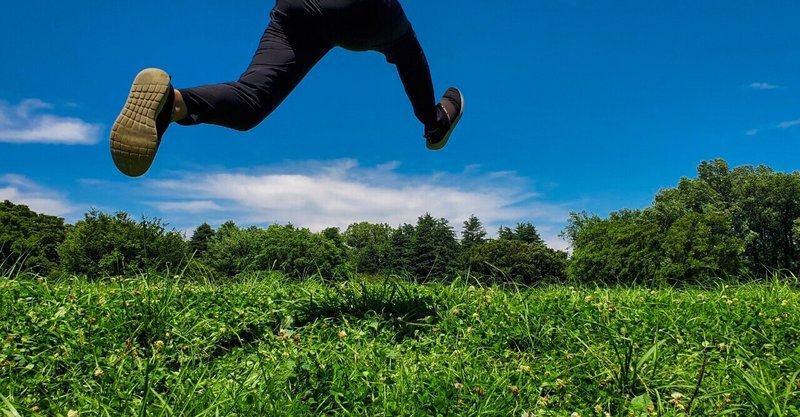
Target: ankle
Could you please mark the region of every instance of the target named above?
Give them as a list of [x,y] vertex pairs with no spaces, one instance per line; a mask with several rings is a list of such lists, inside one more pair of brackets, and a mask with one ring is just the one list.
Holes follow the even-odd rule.
[[183,119],[188,116],[188,110],[182,96],[181,92],[177,88],[174,91],[175,96],[172,110],[171,119],[173,121],[178,121]]

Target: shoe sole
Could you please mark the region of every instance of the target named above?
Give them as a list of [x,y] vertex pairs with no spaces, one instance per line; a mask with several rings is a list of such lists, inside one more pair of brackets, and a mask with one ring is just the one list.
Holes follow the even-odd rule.
[[166,103],[170,87],[170,76],[162,70],[150,68],[142,71],[135,78],[128,97],[122,110],[111,129],[110,140],[110,147],[113,160],[117,168],[126,175],[136,177],[143,175],[150,167],[154,159],[159,146],[159,140],[156,125],[156,118]]
[[426,142],[426,145],[429,150],[441,150],[447,143],[450,137],[463,116],[465,107],[465,100],[463,95],[460,90],[456,89],[461,97],[461,110],[459,114],[454,121],[453,121],[449,130],[442,140],[441,140],[435,144],[431,144]]

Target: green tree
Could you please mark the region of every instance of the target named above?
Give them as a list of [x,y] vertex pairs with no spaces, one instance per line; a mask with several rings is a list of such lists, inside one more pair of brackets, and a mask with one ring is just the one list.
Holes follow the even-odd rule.
[[353,223],[348,227],[344,234],[344,240],[350,251],[350,257],[354,266],[358,272],[367,273],[374,273],[387,272],[392,268],[393,256],[392,236],[394,231],[388,224],[375,224],[367,222]]
[[179,232],[166,230],[166,225],[159,219],[143,219],[137,222],[126,213],[122,212],[110,215],[93,209],[84,215],[84,219],[77,222],[74,227],[69,229],[66,238],[59,248],[62,267],[66,273],[83,274],[91,278],[96,278],[148,271],[164,272],[177,270],[183,262],[186,251],[186,244]]
[[642,282],[652,282],[663,260],[661,249],[663,234],[658,224],[640,210],[622,210],[611,214],[608,219],[582,214],[572,213],[565,234],[571,241],[573,252],[568,268],[568,277],[573,280],[587,282],[625,283]]
[[535,227],[529,222],[521,222],[516,225],[514,229],[503,226],[500,227],[498,231],[498,240],[518,240],[527,243],[544,245],[544,243]]
[[344,267],[345,258],[344,253],[332,240],[328,239],[321,234],[316,234],[305,228],[297,228],[291,225],[270,225],[264,233],[264,251],[260,258],[259,265],[268,265],[270,269],[280,270],[295,278],[304,278],[318,273],[324,278],[332,278],[346,274]]
[[407,224],[403,224],[392,232],[391,237],[392,269],[396,272],[409,273],[413,273],[415,234],[415,229],[413,225]]
[[436,219],[428,213],[418,218],[417,224],[414,228],[412,263],[412,272],[418,279],[441,278],[453,272],[458,251],[458,246],[453,229],[444,218]]
[[567,253],[548,248],[544,245],[525,242],[521,240],[503,239],[496,239],[481,245],[473,246],[470,250],[471,272],[486,279],[517,282],[528,285],[543,282],[562,282],[566,276]]
[[58,247],[65,238],[66,234],[66,228],[62,218],[36,213],[24,205],[17,205],[7,200],[0,204],[0,265],[10,268],[13,264],[18,268],[38,273],[46,274],[54,270],[59,263]]
[[764,166],[742,166],[731,170],[724,160],[703,161],[698,167],[696,179],[682,178],[675,187],[662,190],[656,196],[652,206],[640,211],[623,211],[614,213],[606,219],[575,215],[565,231],[574,249],[569,275],[576,279],[603,280],[613,276],[624,281],[653,278],[671,282],[690,282],[741,275],[744,270],[758,276],[778,268],[800,274],[800,255],[797,223],[800,218],[800,173],[781,173]]
[[338,227],[329,227],[324,229],[320,232],[321,236],[330,241],[338,248],[343,249],[344,247],[344,239],[340,230]]
[[544,245],[544,242],[541,238],[536,229],[532,224],[528,222],[518,223],[514,230],[513,236],[515,240],[518,240],[527,243],[537,245]]
[[657,273],[659,279],[670,283],[707,282],[719,277],[737,277],[743,272],[741,255],[744,251],[744,241],[734,235],[730,216],[723,212],[706,211],[701,213],[695,212],[687,213],[672,224],[666,234],[662,247],[664,259]]
[[203,223],[195,229],[188,243],[189,254],[201,259],[205,254],[207,252],[209,243],[215,236],[215,231],[209,224]]
[[209,243],[205,258],[205,262],[221,274],[228,277],[233,277],[241,273],[269,269],[263,257],[265,251],[264,236],[264,230],[256,227],[251,227],[243,229],[239,227],[231,220],[221,225]]
[[463,224],[461,235],[461,244],[464,251],[468,251],[473,246],[481,244],[485,242],[487,233],[481,221],[473,214]]
[[497,239],[502,240],[514,240],[515,236],[513,230],[505,226],[500,226],[497,233]]

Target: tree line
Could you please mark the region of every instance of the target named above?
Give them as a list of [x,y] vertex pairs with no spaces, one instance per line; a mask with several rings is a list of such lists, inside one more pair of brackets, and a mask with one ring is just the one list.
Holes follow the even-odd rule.
[[603,218],[589,213],[572,213],[562,235],[571,243],[571,254],[546,247],[533,224],[526,222],[499,229],[495,238],[489,239],[481,221],[473,215],[464,223],[459,237],[447,220],[424,213],[415,223],[395,226],[365,222],[355,223],[343,230],[330,228],[317,232],[291,225],[241,227],[230,221],[215,228],[205,223],[196,228],[188,240],[157,219],[135,219],[126,213],[107,214],[93,209],[72,226],[60,218],[36,213],[26,207],[6,201],[0,204],[0,264],[6,270],[13,267],[44,274],[79,274],[97,278],[149,271],[177,271],[190,267],[220,278],[261,271],[281,271],[290,276],[303,277],[317,274],[326,278],[346,277],[353,273],[376,274],[402,274],[417,280],[439,279],[467,273],[478,278],[532,284],[542,282],[680,284],[726,279],[755,279],[776,271],[800,273],[800,172],[781,173],[764,166],[743,166],[731,169],[724,160],[718,159],[700,163],[696,178],[682,178],[675,187],[659,190],[650,206],[642,209],[621,209]]
[[777,272],[796,274],[800,271],[800,172],[782,173],[765,166],[742,166],[731,169],[722,158],[703,162],[697,167],[697,178],[682,178],[676,187],[664,189],[657,193],[651,206],[637,210],[625,209],[611,213],[607,218],[581,213],[572,213],[564,234],[572,243],[573,251],[568,268],[568,277],[587,282],[655,283],[662,284],[699,283],[722,279],[748,280],[761,278]]
[[427,213],[419,217],[416,224],[404,224],[394,228],[389,225],[365,222],[355,223],[343,230],[331,227],[318,232],[288,224],[265,227],[240,227],[230,220],[215,229],[206,222],[196,228],[189,239],[157,219],[136,219],[123,212],[112,214],[91,210],[72,226],[60,218],[36,213],[25,206],[6,201],[0,204],[0,261],[7,270],[16,268],[44,275],[75,274],[97,279],[149,271],[162,273],[184,271],[187,267],[216,278],[230,278],[242,274],[264,271],[279,271],[297,278],[319,275],[328,279],[345,278],[354,273],[373,274],[400,274],[420,281],[446,278],[462,273],[493,279],[512,280],[528,284],[543,281],[561,281],[565,279],[567,254],[547,247],[532,224],[520,223],[514,228],[501,227],[497,239],[487,239],[487,233],[481,221],[473,215],[465,223],[459,239],[446,219],[434,217]]

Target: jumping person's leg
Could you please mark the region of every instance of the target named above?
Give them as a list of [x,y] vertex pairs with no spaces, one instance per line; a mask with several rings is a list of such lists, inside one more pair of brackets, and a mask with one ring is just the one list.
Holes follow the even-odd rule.
[[238,81],[179,90],[188,116],[175,121],[181,125],[190,125],[202,123],[213,124],[240,130],[248,130],[256,126],[278,107],[314,66],[331,48],[309,33],[294,22],[285,22],[291,18],[274,11],[271,21],[248,68]]
[[435,128],[437,124],[437,115],[434,88],[428,62],[413,30],[409,30],[399,41],[382,51],[385,55],[388,62],[395,65],[404,88],[414,110],[415,115],[426,128],[426,130]]
[[170,120],[185,125],[204,123],[214,124],[239,130],[247,130],[256,126],[282,102],[310,70],[332,47],[316,34],[317,28],[312,20],[317,17],[295,12],[301,0],[280,0],[272,12],[270,24],[264,33],[250,65],[238,81],[178,90],[172,88],[170,77],[163,71],[155,69],[144,70],[137,76],[126,103],[111,131],[111,152],[115,163],[122,172],[130,176],[142,176],[151,165]]
[[434,89],[428,62],[411,24],[398,0],[319,0],[329,10],[323,10],[323,14],[332,10],[329,14],[335,17],[330,24],[328,36],[330,43],[354,50],[372,50],[382,52],[386,57],[388,62],[395,65],[416,116],[425,127],[424,134],[429,149],[442,149],[463,113],[463,97],[457,89],[451,87],[437,104],[435,98]]

